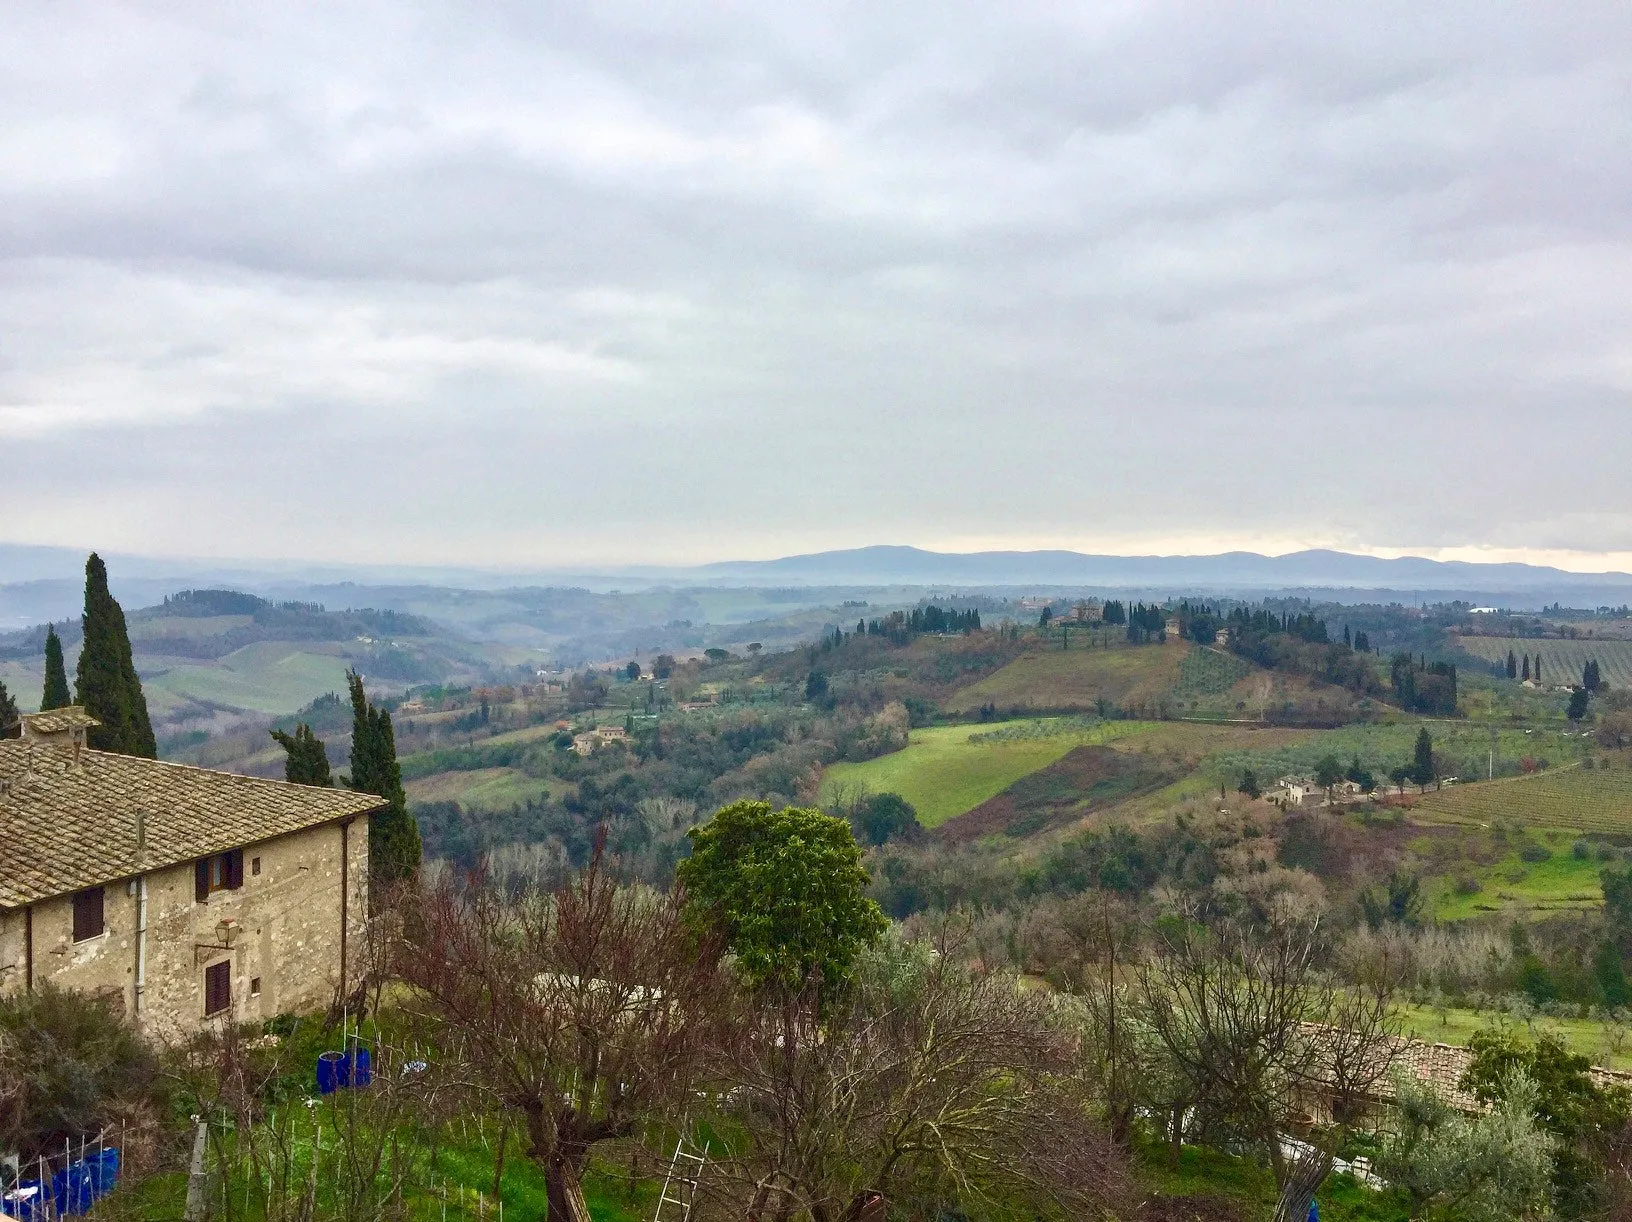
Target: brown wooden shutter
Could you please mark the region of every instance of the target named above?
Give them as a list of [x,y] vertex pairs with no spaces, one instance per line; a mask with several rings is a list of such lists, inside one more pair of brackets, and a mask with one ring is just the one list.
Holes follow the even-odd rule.
[[243,887],[243,853],[241,849],[230,851],[227,855],[227,888],[235,890]]
[[105,908],[103,887],[95,887],[76,893],[73,898],[73,940],[77,942],[100,936],[105,931]]
[[195,865],[195,897],[197,902],[202,903],[206,901],[210,891],[210,858],[200,858]]
[[213,1015],[229,1010],[231,1006],[231,960],[224,960],[205,969],[205,1015]]

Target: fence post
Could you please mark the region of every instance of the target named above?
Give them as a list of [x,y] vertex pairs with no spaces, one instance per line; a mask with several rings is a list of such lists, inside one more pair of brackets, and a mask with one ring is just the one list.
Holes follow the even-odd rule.
[[203,1222],[205,1215],[207,1184],[204,1168],[207,1138],[207,1121],[195,1116],[196,1126],[190,1164],[184,1218],[184,1222]]

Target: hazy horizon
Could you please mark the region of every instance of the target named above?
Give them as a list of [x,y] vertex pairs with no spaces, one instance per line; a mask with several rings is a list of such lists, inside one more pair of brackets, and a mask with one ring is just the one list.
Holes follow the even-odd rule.
[[236,11],[24,2],[0,34],[0,435],[9,505],[0,541],[202,559],[549,569],[762,559],[892,542],[951,552],[1052,549],[1123,555],[1279,554],[1314,547],[1377,555],[1536,563],[1578,572],[1632,571],[1632,507],[1625,496],[1632,361],[1632,29],[1618,4],[1409,6],[1305,12],[1189,4],[702,10],[689,6],[292,5]]

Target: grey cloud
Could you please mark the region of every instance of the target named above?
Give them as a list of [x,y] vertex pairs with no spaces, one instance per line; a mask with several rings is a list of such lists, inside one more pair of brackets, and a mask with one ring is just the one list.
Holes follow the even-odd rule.
[[23,505],[58,493],[62,469],[87,470],[73,509],[23,509],[5,529],[22,541],[116,542],[127,550],[414,560],[701,559],[880,541],[1073,541],[1103,549],[1196,537],[1340,544],[1632,550],[1624,487],[1632,312],[1632,28],[1611,5],[1285,7],[1268,5],[802,6],[280,6],[231,12],[186,6],[21,5],[0,36],[0,439],[8,486]]

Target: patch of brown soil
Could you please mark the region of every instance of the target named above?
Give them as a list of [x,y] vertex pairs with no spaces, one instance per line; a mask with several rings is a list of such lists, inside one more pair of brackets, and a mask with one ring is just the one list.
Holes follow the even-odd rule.
[[1027,836],[1152,791],[1173,781],[1178,773],[1160,757],[1116,751],[1106,746],[1077,746],[1058,761],[1013,783],[1008,789],[971,810],[944,823],[933,833],[939,838],[956,844],[995,834]]

